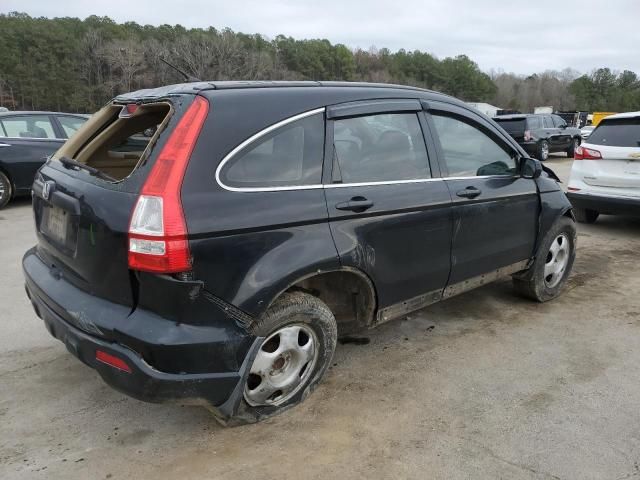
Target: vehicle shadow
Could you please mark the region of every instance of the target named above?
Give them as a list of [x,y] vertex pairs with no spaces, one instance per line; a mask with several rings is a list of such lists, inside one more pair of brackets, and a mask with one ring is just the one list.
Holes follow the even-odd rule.
[[0,212],[20,208],[29,205],[31,202],[31,196],[20,196],[11,200]]
[[578,230],[579,234],[604,233],[614,234],[626,236],[635,237],[640,233],[640,218],[638,217],[618,215],[600,215],[595,223],[591,224],[578,224]]

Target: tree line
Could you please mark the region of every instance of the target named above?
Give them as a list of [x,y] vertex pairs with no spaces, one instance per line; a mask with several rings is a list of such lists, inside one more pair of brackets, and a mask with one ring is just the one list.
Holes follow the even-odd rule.
[[162,57],[195,77],[205,80],[343,80],[406,84],[440,91],[468,101],[492,103],[500,107],[527,112],[540,105],[552,105],[558,110],[602,110],[611,111],[640,110],[640,78],[632,71],[615,72],[603,67],[583,76],[571,68],[525,76],[501,72],[482,72],[476,63],[464,55],[440,59],[426,52],[401,50],[393,52],[386,48],[354,49],[322,39],[300,40],[284,36],[269,39],[259,34],[247,34],[225,29],[188,29],[179,25],[140,25],[134,22],[118,23],[107,17],[91,16],[83,20],[76,18],[36,18],[23,13],[0,14],[0,105],[12,109],[93,112],[118,93],[184,81],[177,72],[161,62]]

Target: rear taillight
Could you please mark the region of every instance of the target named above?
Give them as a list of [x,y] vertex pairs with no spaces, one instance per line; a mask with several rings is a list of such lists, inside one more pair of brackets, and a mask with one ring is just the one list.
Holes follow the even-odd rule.
[[178,123],[160,153],[143,187],[132,214],[129,229],[129,248],[128,261],[130,269],[161,273],[175,273],[191,270],[191,257],[188,244],[186,224],[180,195],[183,178],[189,159],[207,115],[209,106],[205,98],[197,96]]
[[574,160],[595,160],[602,159],[601,151],[580,146],[576,146],[574,153]]
[[532,140],[531,130],[525,130],[524,135],[524,141],[528,141]]

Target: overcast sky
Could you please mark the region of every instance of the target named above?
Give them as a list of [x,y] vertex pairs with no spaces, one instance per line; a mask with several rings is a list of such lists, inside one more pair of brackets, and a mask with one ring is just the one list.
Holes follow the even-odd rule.
[[298,38],[327,38],[333,43],[343,43],[350,47],[371,47],[427,51],[441,58],[465,53],[479,64],[483,70],[498,69],[524,74],[553,69],[574,68],[584,73],[605,65],[617,70],[630,69],[640,74],[640,0],[540,0],[532,1],[510,0],[404,0],[400,1],[384,0],[194,0],[181,2],[173,0],[64,0],[60,2],[48,0],[0,0],[0,12],[21,11],[34,16],[70,16],[84,18],[92,14],[109,16],[119,22],[130,21],[154,25],[178,23],[186,27],[226,27],[246,33],[260,33],[273,39],[279,33]]

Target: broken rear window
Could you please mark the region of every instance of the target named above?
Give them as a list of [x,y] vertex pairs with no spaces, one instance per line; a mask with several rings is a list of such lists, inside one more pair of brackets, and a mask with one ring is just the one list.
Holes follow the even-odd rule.
[[55,157],[66,157],[94,168],[116,181],[126,178],[143,162],[153,148],[159,132],[166,123],[172,110],[171,104],[163,103],[136,105],[110,105],[101,110],[67,142]]

